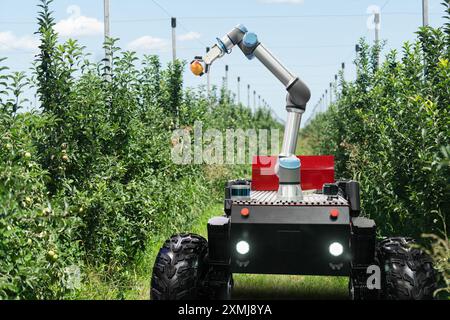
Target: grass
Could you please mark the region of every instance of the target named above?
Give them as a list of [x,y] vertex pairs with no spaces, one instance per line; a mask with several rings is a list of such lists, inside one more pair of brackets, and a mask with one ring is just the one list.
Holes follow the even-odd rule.
[[282,299],[291,300],[300,299],[304,300],[321,299],[348,299],[348,292],[347,288],[348,282],[348,277],[329,277],[309,276],[287,275],[261,275],[253,274],[251,275],[243,274],[234,275],[235,286],[233,292],[233,299],[264,299],[269,300]]
[[[152,268],[156,257],[161,246],[166,239],[171,236],[171,232],[163,235],[159,235],[153,238],[146,251],[138,261],[138,272],[141,276],[137,284],[136,288],[131,289],[125,296],[126,299],[149,299],[150,285],[150,280],[152,272]],[[189,232],[199,234],[205,237],[207,232],[206,229],[209,218],[220,215],[223,209],[217,205],[214,205],[208,208],[197,217],[195,218],[195,222],[190,230],[184,230],[185,232]]]
[[[280,275],[234,274],[235,286],[233,292],[233,299],[265,299],[269,300],[278,299],[348,299],[347,288],[348,279],[344,277],[328,277]],[[99,276],[95,271],[89,271],[86,275],[88,280],[79,292],[72,298],[79,299],[119,299],[142,300],[149,299],[150,281],[154,261],[161,245],[170,234],[157,234],[152,239],[147,248],[137,260],[135,266],[128,271],[128,278],[124,283],[120,282],[106,281]],[[214,216],[221,215],[223,209],[221,204],[214,204],[196,217],[191,230],[184,231],[200,234],[205,237],[207,232],[206,228],[208,219]]]

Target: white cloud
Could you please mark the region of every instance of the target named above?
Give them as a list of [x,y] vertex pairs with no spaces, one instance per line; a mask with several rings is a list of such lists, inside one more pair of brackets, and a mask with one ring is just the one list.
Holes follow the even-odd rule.
[[17,50],[23,50],[34,51],[38,48],[39,44],[39,40],[34,37],[29,35],[21,36],[17,36],[9,30],[4,32],[0,32],[0,52],[5,52]]
[[271,4],[292,4],[296,5],[299,4],[303,4],[304,2],[304,0],[260,0],[260,2]]
[[150,36],[142,36],[130,42],[127,46],[130,50],[137,51],[163,50],[166,50],[168,47],[168,41],[164,39]]
[[55,31],[62,37],[69,37],[102,35],[104,28],[103,22],[99,21],[98,19],[81,15],[81,10],[79,6],[75,5],[70,5],[66,10],[69,15],[69,17],[58,22],[54,27]]
[[189,41],[199,39],[201,36],[201,34],[197,32],[192,31],[190,32],[180,35],[177,37],[179,41]]

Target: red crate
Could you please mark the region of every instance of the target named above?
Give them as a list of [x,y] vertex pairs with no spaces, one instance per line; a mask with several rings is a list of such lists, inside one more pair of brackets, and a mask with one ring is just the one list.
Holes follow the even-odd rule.
[[[324,183],[334,183],[334,156],[328,155],[324,155],[322,156],[297,156],[301,162],[301,186],[303,190],[317,189],[321,189]],[[278,189],[278,178],[274,172],[277,156],[254,156],[252,164],[252,181],[251,186],[252,190],[266,191]]]

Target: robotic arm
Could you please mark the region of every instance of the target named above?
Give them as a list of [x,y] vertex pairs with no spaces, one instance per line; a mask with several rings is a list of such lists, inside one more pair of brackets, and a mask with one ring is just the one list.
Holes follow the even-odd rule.
[[285,130],[282,149],[280,157],[289,157],[294,155],[297,142],[298,131],[300,126],[301,117],[310,98],[310,91],[303,81],[302,81],[288,70],[259,42],[256,34],[248,31],[246,27],[242,25],[238,25],[221,38],[217,38],[218,43],[214,45],[204,58],[195,56],[195,60],[191,62],[191,69],[193,73],[200,76],[205,73],[209,72],[210,67],[215,60],[229,54],[234,46],[238,46],[244,54],[249,60],[255,57],[285,86],[287,91],[286,102],[286,107],[288,114]]

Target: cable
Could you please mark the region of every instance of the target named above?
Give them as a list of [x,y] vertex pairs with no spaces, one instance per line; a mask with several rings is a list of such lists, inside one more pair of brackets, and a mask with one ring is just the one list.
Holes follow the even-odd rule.
[[122,23],[139,22],[156,22],[167,21],[167,18],[143,18],[141,19],[111,19],[111,22],[118,23]]
[[[297,64],[292,64],[288,65],[288,68],[317,68],[326,67],[335,66],[340,64],[340,62],[335,62],[337,63],[318,64],[301,64],[295,65]],[[238,66],[240,68],[258,68],[262,66],[259,64],[234,64],[234,66]]]
[[162,11],[166,13],[166,16],[167,14],[169,18],[170,18],[174,16],[172,15],[161,5],[156,1],[154,0],[152,0],[153,3],[159,7]]
[[[281,45],[279,46],[275,46],[271,45],[271,48],[281,48],[285,49],[296,48],[306,49],[315,48],[332,48],[347,47],[351,47],[355,45],[353,44],[341,44],[343,45],[329,44],[330,45],[324,44],[326,45],[322,45],[304,46],[285,46]],[[200,49],[197,47],[185,47],[185,49]]]
[[[176,18],[179,20],[205,20],[228,19],[286,19],[309,18],[333,18],[364,17],[369,14],[344,14],[340,15],[334,14],[320,14],[318,15],[271,15],[249,16],[180,16]],[[165,18],[137,18],[133,19],[111,19],[111,22],[118,23],[144,22],[161,21],[165,21]],[[35,24],[35,21],[22,21],[0,20],[0,24]],[[386,12],[382,15],[421,15],[421,12]],[[437,13],[433,12],[428,14],[431,16],[439,16],[443,13]],[[164,10],[166,14],[169,12],[162,8],[156,1],[152,0],[157,6]],[[381,9],[385,7],[390,1],[388,0],[381,8]]]
[[[305,127],[307,123],[315,117],[317,107],[320,103],[320,101],[321,97],[320,97],[308,118],[305,122]],[[344,58],[343,62],[347,63],[351,56],[354,54],[353,50],[353,48],[345,58]],[[367,30],[365,34],[364,33],[364,37],[368,37],[367,36],[370,31],[371,30]],[[389,0],[387,0],[383,6],[384,7],[391,1]]]
[[[183,20],[205,20],[228,19],[286,19],[309,18],[337,18],[360,17],[365,17],[369,15],[366,13],[364,14],[333,14],[301,15],[269,15],[247,16],[183,16],[177,17],[178,19]],[[421,12],[387,12],[383,15],[421,15]],[[439,15],[442,13],[432,13],[429,15]],[[387,5],[386,3],[383,7]]]
[[[362,17],[367,16],[367,14],[343,14],[339,15],[335,14],[321,14],[317,15],[270,15],[248,16],[180,16],[176,19],[183,20],[204,20],[227,19],[286,19],[293,18],[291,19],[302,18],[324,18],[337,17],[335,18]],[[164,18],[138,18],[134,19],[111,19],[111,22],[121,23],[138,22],[161,21],[167,20]],[[421,12],[387,12],[382,15],[421,15]],[[4,20],[0,22],[2,24],[35,24],[35,21],[12,21]],[[168,11],[163,8],[160,4],[153,0],[152,0],[155,4],[163,10],[168,15]],[[389,0],[380,8],[382,9],[391,1]],[[428,13],[431,15],[440,15],[443,13]]]
[[[387,0],[381,8],[380,10],[382,10],[389,4],[390,0]],[[384,14],[386,14],[385,12]]]
[[[169,11],[167,10],[155,0],[153,0],[151,1],[167,14],[169,18],[175,17],[173,16],[175,15],[171,15]],[[192,31],[190,30],[188,30],[183,24],[178,22],[179,26],[188,33]],[[202,48],[206,48],[206,44],[205,44],[200,40],[198,39],[194,39],[198,42],[204,47]],[[178,18],[177,19],[178,21]]]

